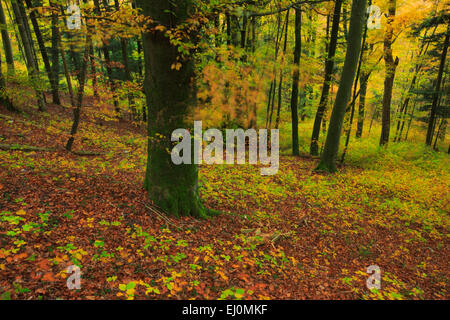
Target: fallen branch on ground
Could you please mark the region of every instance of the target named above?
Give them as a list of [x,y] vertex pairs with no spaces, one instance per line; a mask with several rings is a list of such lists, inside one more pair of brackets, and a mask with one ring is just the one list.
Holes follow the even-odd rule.
[[[59,150],[55,148],[46,148],[33,146],[14,144],[0,144],[0,150],[11,151],[35,152],[54,152]],[[71,153],[80,156],[100,156],[105,154],[103,153],[99,153],[87,151],[71,151]]]
[[52,152],[57,150],[58,149],[52,148],[47,148],[31,146],[14,144],[12,145],[4,144],[0,144],[0,148],[1,150],[12,151],[16,151],[35,152]]

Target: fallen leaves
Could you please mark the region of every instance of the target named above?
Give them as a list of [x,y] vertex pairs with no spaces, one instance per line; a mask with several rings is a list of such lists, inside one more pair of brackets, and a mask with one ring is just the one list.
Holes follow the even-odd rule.
[[43,281],[53,282],[58,281],[54,276],[53,273],[47,273],[40,279]]
[[[424,173],[423,169],[394,170],[361,170],[351,167],[336,176],[310,175],[315,163],[307,159],[282,158],[278,177],[261,177],[256,166],[205,166],[200,169],[200,191],[206,205],[222,211],[220,216],[204,221],[187,218],[174,219],[152,209],[141,184],[145,168],[145,135],[127,132],[126,138],[108,125],[103,131],[87,124],[85,134],[95,150],[126,150],[131,144],[133,153],[113,152],[106,156],[87,160],[62,152],[33,154],[0,152],[0,235],[3,242],[0,251],[0,296],[25,299],[41,295],[45,298],[92,299],[267,299],[401,298],[414,299],[447,297],[448,242],[445,231],[447,202],[428,196],[445,192],[445,173],[431,170],[419,180],[410,178]],[[386,285],[386,290],[375,294],[365,288],[365,268],[372,263],[379,264],[387,274],[382,280]],[[67,290],[65,269],[74,263],[82,269],[81,290]],[[52,125],[51,135],[57,136],[58,126]],[[39,136],[42,146],[52,140]]]

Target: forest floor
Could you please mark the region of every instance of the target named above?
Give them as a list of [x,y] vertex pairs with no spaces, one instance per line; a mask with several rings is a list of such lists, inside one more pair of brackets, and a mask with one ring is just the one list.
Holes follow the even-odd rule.
[[[2,299],[321,299],[449,299],[449,164],[447,154],[437,161],[432,157],[394,160],[385,158],[367,169],[348,164],[334,175],[312,173],[317,160],[282,156],[278,175],[262,177],[257,166],[200,166],[200,192],[206,206],[223,211],[221,215],[207,220],[165,218],[149,210],[147,193],[142,189],[146,160],[146,130],[124,122],[105,122],[83,119],[74,149],[102,153],[98,156],[80,156],[63,151],[71,124],[71,110],[50,105],[48,114],[25,108],[18,114],[8,113],[0,106],[0,145],[33,146],[57,149],[49,152],[27,152],[16,150],[0,150],[0,295]],[[79,264],[82,273],[81,290],[68,290],[66,267]],[[382,273],[381,289],[371,291],[366,288],[367,267],[378,265]]]

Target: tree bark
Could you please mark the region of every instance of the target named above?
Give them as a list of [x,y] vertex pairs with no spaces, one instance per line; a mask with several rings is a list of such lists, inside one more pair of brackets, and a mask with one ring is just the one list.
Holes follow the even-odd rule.
[[85,83],[89,58],[89,56],[91,45],[91,36],[88,32],[86,39],[82,65],[82,69],[80,71],[78,92],[77,95],[76,107],[73,110],[73,122],[70,134],[70,136],[66,145],[66,150],[72,151],[73,141],[74,143],[76,133],[77,133],[81,115],[81,111],[84,93],[85,87]]
[[294,60],[294,66],[292,87],[291,104],[292,132],[292,151],[294,156],[299,156],[299,144],[298,121],[298,101],[299,85],[300,71],[299,73],[301,54],[301,17],[302,13],[301,9],[296,7],[295,10],[295,37]]
[[19,5],[22,4],[16,1],[12,1],[11,3],[16,22],[22,42],[28,70],[29,76],[36,93],[38,108],[39,111],[45,111],[46,108],[44,95],[42,91],[39,87],[40,83],[40,77],[38,65],[36,59],[34,52],[32,40],[27,18],[26,14]]
[[[130,68],[129,63],[128,54],[127,50],[128,42],[125,38],[120,38],[121,49],[122,57],[122,61],[124,65],[124,70],[125,80],[129,82],[132,82],[132,80]],[[131,108],[133,120],[136,115],[135,103],[134,100],[133,96],[130,92],[128,95],[129,108]],[[120,9],[119,2],[120,1],[116,0],[114,2],[115,8],[118,12]]]
[[361,47],[361,43],[365,21],[366,0],[353,0],[352,5],[350,24],[348,36],[347,50],[339,86],[330,120],[329,128],[324,148],[319,165],[316,170],[321,171],[335,172],[337,170],[336,165],[336,159],[339,148],[340,139],[342,131],[343,122],[347,107],[349,101],[358,63]]
[[[144,84],[149,114],[148,121],[148,159],[145,180],[145,187],[153,204],[160,208],[168,214],[179,216],[207,217],[207,211],[201,203],[198,193],[198,169],[196,164],[187,164],[175,165],[171,160],[171,155],[166,151],[172,149],[171,135],[175,129],[193,127],[185,122],[190,109],[195,103],[195,88],[194,84],[195,72],[193,58],[188,55],[182,62],[182,67],[178,70],[170,68],[179,55],[177,47],[173,45],[163,32],[150,30],[143,33],[143,45],[145,61],[145,79]],[[174,27],[186,21],[192,8],[192,0],[179,0],[175,1],[157,0],[152,1],[138,0],[136,5],[141,8],[143,14],[164,25]]]
[[370,75],[365,73],[366,72],[362,72],[360,80],[360,95],[359,99],[358,118],[356,136],[356,138],[361,138],[363,133],[364,124],[365,116],[365,107],[366,97],[368,82]]
[[[275,129],[279,129],[280,116],[282,101],[283,78],[283,70],[281,67],[279,79],[280,77],[278,92],[278,103],[277,114],[276,118]],[[284,40],[283,53],[281,63],[281,65],[283,65],[286,52],[287,48],[288,28],[289,24],[289,14],[290,10],[287,10],[286,15],[285,37]]]
[[336,0],[333,16],[332,28],[330,38],[330,43],[328,47],[328,56],[325,65],[325,75],[320,102],[315,118],[311,140],[310,155],[317,156],[319,151],[318,144],[320,133],[321,124],[327,105],[334,65],[334,59],[336,51],[338,36],[340,17],[341,8],[343,0]]
[[436,114],[437,112],[441,86],[445,65],[447,54],[449,42],[450,30],[450,25],[448,25],[446,35],[442,52],[438,74],[436,82],[436,87],[434,92],[433,99],[428,125],[426,140],[426,145],[431,146],[433,138],[434,132],[434,125],[436,118]]
[[[115,109],[116,113],[120,116],[120,110],[116,95],[116,90],[113,78],[112,71],[110,54],[108,45],[106,41],[102,40],[102,45],[103,43],[102,49],[105,61],[107,73],[108,80],[110,87],[111,92],[113,96],[113,102]],[[100,14],[100,5],[99,0],[94,0],[95,9],[97,14]]]
[[36,12],[37,11],[33,10],[34,6],[30,0],[25,0],[25,2],[29,10],[30,10],[29,15],[35,33],[39,48],[48,78],[50,83],[53,101],[53,103],[60,105],[60,100],[59,96],[58,87],[56,83],[52,68],[51,67],[44,40],[37,20]]
[[[284,26],[285,25],[281,26],[281,14],[277,15],[277,31],[275,43],[274,65],[273,68],[273,79],[271,82],[271,86],[270,86],[268,103],[266,119],[266,129],[270,128],[271,127],[272,117],[274,105],[276,89],[277,80],[276,77],[276,68],[275,64],[278,57],[279,45],[281,41],[282,34],[282,30],[284,30]],[[281,35],[280,33],[281,30]]]
[[7,65],[7,72],[8,76],[11,76],[15,74],[14,61],[11,42],[7,28],[7,22],[2,3],[0,2],[0,18],[1,30],[3,45],[5,53],[5,58]]
[[1,58],[0,61],[0,104],[5,106],[8,111],[17,111],[9,98],[6,91],[6,82],[2,72],[1,65]]
[[[55,91],[59,92],[59,80],[60,80],[59,76],[60,72],[59,53],[59,48],[60,44],[59,39],[59,33],[57,7],[53,2],[50,2],[50,6],[52,7],[52,11],[51,18],[52,23],[51,30],[52,30],[51,45],[52,45],[50,50],[52,65],[51,63],[52,73],[54,78],[55,84]],[[60,100],[59,102],[58,104],[60,104]],[[59,93],[58,97],[59,99]]]
[[384,40],[384,50],[385,70],[384,91],[382,107],[382,127],[380,141],[380,146],[385,145],[389,142],[390,128],[390,118],[391,108],[392,92],[396,68],[398,64],[398,56],[394,62],[392,51],[393,25],[392,25],[395,18],[396,8],[396,0],[389,0],[388,5],[388,16]]

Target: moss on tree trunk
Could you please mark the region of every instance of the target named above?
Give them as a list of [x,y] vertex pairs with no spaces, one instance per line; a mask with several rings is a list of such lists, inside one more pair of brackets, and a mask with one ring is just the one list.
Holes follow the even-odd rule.
[[[198,196],[198,166],[189,164],[176,165],[172,162],[170,152],[173,147],[171,140],[171,135],[174,130],[180,128],[188,128],[193,125],[185,122],[186,117],[195,102],[194,67],[192,59],[188,57],[181,61],[182,65],[178,70],[171,66],[176,62],[179,55],[178,48],[171,43],[162,31],[149,31],[143,34],[143,43],[145,62],[145,80],[144,85],[147,97],[148,115],[148,155],[147,170],[145,180],[145,188],[154,204],[169,214],[177,216],[184,216],[207,217],[210,211],[205,209]],[[163,25],[175,27],[186,20],[191,6],[190,1],[181,0],[169,2],[165,0],[149,1],[141,0],[136,3],[143,10],[143,14]]]

